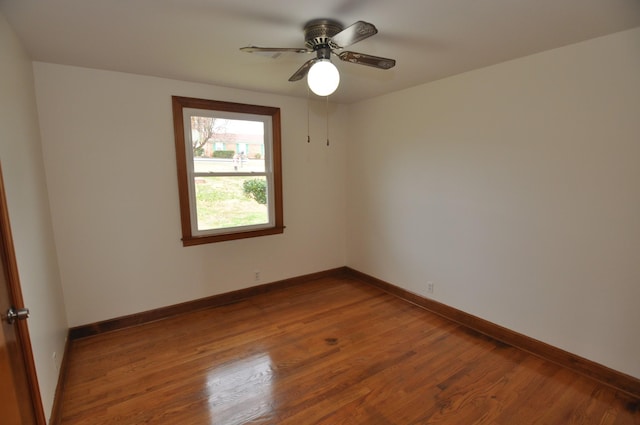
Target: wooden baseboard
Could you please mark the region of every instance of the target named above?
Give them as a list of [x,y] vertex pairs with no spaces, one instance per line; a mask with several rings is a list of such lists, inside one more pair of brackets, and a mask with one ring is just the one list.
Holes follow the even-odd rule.
[[231,304],[250,297],[272,291],[289,287],[313,280],[339,275],[344,275],[347,271],[346,267],[342,267],[324,271],[251,287],[169,306],[85,325],[69,328],[69,340],[74,340],[147,323],[197,310]]
[[545,343],[508,329],[465,312],[411,292],[351,268],[347,268],[348,274],[361,281],[377,287],[384,291],[464,326],[494,339],[528,352],[544,359],[555,363],[635,397],[640,399],[640,380],[628,375]]

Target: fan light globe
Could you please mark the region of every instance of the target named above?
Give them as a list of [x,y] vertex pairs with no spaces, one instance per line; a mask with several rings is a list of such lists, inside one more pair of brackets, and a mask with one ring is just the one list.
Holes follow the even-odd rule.
[[331,63],[329,59],[321,59],[312,65],[308,73],[307,81],[310,89],[318,96],[327,96],[333,93],[339,85],[340,77],[339,73],[336,67]]

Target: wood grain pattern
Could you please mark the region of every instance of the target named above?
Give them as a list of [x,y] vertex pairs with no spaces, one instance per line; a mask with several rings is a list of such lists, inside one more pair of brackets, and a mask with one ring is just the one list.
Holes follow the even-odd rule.
[[61,424],[298,424],[549,424],[640,424],[639,400],[565,368],[488,337],[399,299],[354,277],[327,277],[269,292],[225,306],[209,308],[155,322],[72,341],[69,353],[66,383],[62,397]]
[[[4,387],[0,392],[0,422],[5,420],[9,423],[9,413],[14,409],[20,410],[23,424],[42,424],[46,423],[36,371],[28,324],[26,320],[19,320],[10,326],[6,321],[5,315],[9,307],[25,308],[22,292],[10,221],[3,175],[0,166],[0,298],[0,314],[2,318],[0,333],[0,357],[3,362],[2,369],[8,368],[10,370],[0,370],[3,378],[0,383]],[[12,397],[16,397],[17,405],[10,402]]]
[[156,309],[94,323],[69,328],[69,339],[73,340],[156,321],[206,308],[217,307],[233,303],[251,297],[271,291],[285,288],[328,276],[340,276],[350,273],[347,268],[337,268],[269,283],[225,293]]
[[503,327],[449,306],[424,297],[352,269],[347,268],[348,274],[362,281],[373,285],[391,294],[415,304],[455,322],[510,345],[514,346],[604,383],[612,387],[626,392],[633,397],[640,397],[640,380],[620,372],[558,348]]

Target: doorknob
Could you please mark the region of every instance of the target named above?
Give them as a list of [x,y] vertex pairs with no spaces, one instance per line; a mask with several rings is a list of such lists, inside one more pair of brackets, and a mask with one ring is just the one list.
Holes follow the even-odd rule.
[[12,306],[7,312],[6,318],[8,324],[12,324],[17,320],[24,320],[28,318],[29,316],[29,308],[15,309]]

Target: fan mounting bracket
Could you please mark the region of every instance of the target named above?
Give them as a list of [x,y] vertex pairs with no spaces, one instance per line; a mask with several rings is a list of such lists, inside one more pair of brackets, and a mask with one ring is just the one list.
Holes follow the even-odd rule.
[[[304,28],[305,40],[305,45],[314,51],[329,49],[329,55],[331,49],[341,48],[332,41],[332,37],[334,36],[343,30],[343,25],[336,21],[327,19],[315,19],[307,23]],[[318,52],[319,58],[321,53]]]

